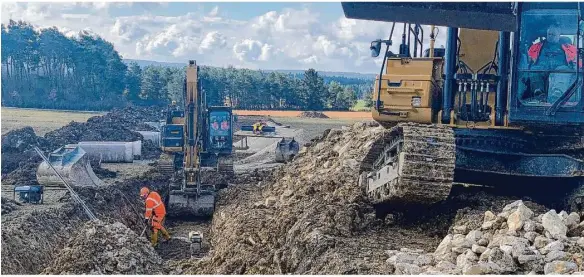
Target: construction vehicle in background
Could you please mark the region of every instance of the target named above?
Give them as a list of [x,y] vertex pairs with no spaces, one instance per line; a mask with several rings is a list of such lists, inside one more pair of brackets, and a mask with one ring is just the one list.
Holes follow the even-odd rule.
[[248,137],[255,137],[278,140],[273,149],[274,157],[274,161],[278,163],[286,163],[291,161],[298,153],[300,149],[300,145],[294,138],[294,131],[289,128],[289,126],[269,126],[267,122],[263,121],[259,121],[251,125],[242,125],[240,130],[234,133],[243,138],[236,145],[236,150],[244,150],[248,149]]
[[159,161],[159,168],[162,172],[172,174],[174,178],[170,185],[167,200],[167,211],[169,216],[210,216],[214,213],[216,191],[221,186],[226,185],[226,181],[234,175],[232,155],[233,148],[232,141],[232,111],[230,106],[207,106],[204,90],[201,88],[198,76],[199,67],[191,59],[186,69],[186,77],[184,89],[185,105],[181,110],[175,103],[168,108],[166,124],[162,126],[161,139],[161,147],[163,154]]
[[[509,189],[523,188],[518,192],[525,196],[538,191],[546,194],[540,196],[548,199],[572,195],[572,204],[583,204],[582,178],[584,171],[584,97],[582,69],[584,24],[579,3],[533,2],[508,3],[498,2],[466,3],[342,2],[346,18],[392,22],[389,39],[372,41],[370,48],[374,57],[382,55],[383,60],[372,96],[373,104],[372,117],[389,130],[384,137],[372,145],[361,167],[361,181],[374,204],[430,204],[445,200],[450,194],[453,183],[482,184]],[[402,25],[395,22],[403,22],[403,32],[398,54],[390,51],[394,31]],[[447,26],[445,48],[434,48],[436,33],[439,29],[434,26]],[[429,25],[430,48],[424,51],[424,29],[421,24]]]

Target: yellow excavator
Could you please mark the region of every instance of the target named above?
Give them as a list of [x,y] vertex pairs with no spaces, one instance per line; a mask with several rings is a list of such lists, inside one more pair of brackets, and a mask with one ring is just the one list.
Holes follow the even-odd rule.
[[[382,55],[383,60],[372,96],[373,104],[372,115],[375,120],[388,129],[383,139],[376,141],[368,152],[361,167],[361,182],[373,203],[404,205],[409,204],[431,204],[447,199],[454,183],[487,185],[547,199],[558,199],[570,194],[572,207],[582,208],[584,190],[581,185],[584,171],[584,98],[582,65],[584,25],[579,3],[533,2],[450,3],[434,2],[343,2],[342,7],[347,18],[388,22],[389,38],[372,41],[370,48],[373,58]],[[395,30],[403,30],[398,54],[390,51]],[[439,30],[446,33],[445,47],[435,48],[435,41]],[[424,49],[429,38],[429,49]]]
[[159,161],[159,170],[164,173],[170,173],[178,182],[170,182],[167,204],[167,211],[170,216],[211,216],[214,212],[217,189],[222,186],[234,175],[232,155],[233,151],[232,140],[232,110],[230,106],[207,106],[205,94],[198,78],[199,69],[194,60],[190,60],[186,70],[186,77],[184,86],[185,104],[184,108],[180,108],[173,104],[168,108],[166,122],[162,128],[161,137],[161,148],[163,152]]

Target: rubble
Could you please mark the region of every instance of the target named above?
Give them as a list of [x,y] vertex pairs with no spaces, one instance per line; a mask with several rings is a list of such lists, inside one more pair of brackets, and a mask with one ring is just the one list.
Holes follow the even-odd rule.
[[1,197],[1,215],[7,214],[17,209],[21,204],[11,199],[3,197]]
[[324,114],[324,113],[316,111],[304,111],[297,117],[306,118],[330,118]]
[[99,220],[87,222],[68,242],[46,269],[41,273],[46,274],[140,274],[162,274],[162,260],[154,250],[146,238],[139,236],[120,222],[109,224]]
[[[457,234],[448,234],[432,254],[434,263],[419,267],[416,273],[425,274],[470,274],[474,275],[493,274],[572,274],[584,270],[583,254],[584,250],[584,237],[568,237],[565,230],[577,227],[582,222],[574,222],[581,217],[573,212],[571,216],[564,212],[559,214],[553,210],[537,215],[524,202],[519,200],[505,207],[497,216],[491,211],[486,211],[482,220],[473,226],[481,226],[474,230],[469,231],[467,235]],[[419,256],[428,254],[397,251],[388,251],[388,263],[395,265],[395,261],[407,254],[408,261],[415,261]],[[468,245],[480,238],[488,246],[480,246],[476,244]],[[543,228],[534,227],[541,218]],[[395,274],[407,274],[402,270],[398,271],[396,266]],[[460,228],[452,228],[451,232],[459,232]],[[485,222],[494,223],[485,229]],[[531,239],[524,238],[528,233],[530,237],[537,236]],[[507,225],[502,219],[507,216]],[[460,226],[460,222],[454,222],[455,226]]]

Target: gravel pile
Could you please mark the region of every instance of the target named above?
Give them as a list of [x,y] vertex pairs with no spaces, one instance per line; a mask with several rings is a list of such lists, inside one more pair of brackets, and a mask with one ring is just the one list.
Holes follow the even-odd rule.
[[304,118],[330,118],[324,114],[325,113],[314,111],[303,111],[299,116],[299,117]]
[[[485,212],[482,219],[477,222],[466,222],[462,224],[455,224],[452,229],[452,233],[447,235],[433,253],[427,253],[422,250],[410,249],[391,250],[387,251],[387,262],[393,269],[388,273],[401,274],[470,274],[474,275],[491,274],[584,274],[584,222],[579,214],[562,212],[558,214],[554,209],[538,215],[525,205],[523,201],[519,200],[505,206],[501,212],[497,214],[490,211]],[[477,225],[481,226],[477,228],[471,228],[472,224]]]
[[162,260],[144,237],[138,237],[138,235],[123,224],[118,222],[110,224],[97,220],[86,223],[68,242],[53,261],[42,273],[47,274],[129,274],[133,275],[140,274],[162,274]]

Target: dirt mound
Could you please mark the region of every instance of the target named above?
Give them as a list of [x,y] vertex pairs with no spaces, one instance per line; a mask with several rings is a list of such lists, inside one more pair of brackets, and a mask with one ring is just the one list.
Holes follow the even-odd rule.
[[[78,143],[80,141],[134,141],[144,139],[141,135],[133,130],[140,124],[147,121],[157,121],[164,117],[162,110],[155,108],[127,107],[123,109],[115,109],[108,113],[102,116],[95,116],[88,119],[86,123],[73,122],[59,129],[46,133],[45,138],[51,142],[55,149],[66,144]],[[147,156],[147,147],[142,153]]]
[[410,245],[430,249],[436,246],[440,239],[429,235],[417,228],[384,226],[382,220],[376,218],[375,210],[368,202],[358,184],[359,166],[368,146],[386,131],[382,128],[372,128],[358,123],[352,128],[331,130],[314,142],[314,146],[302,151],[295,160],[258,183],[230,187],[220,193],[211,229],[213,250],[211,256],[186,268],[184,272],[188,274],[353,274],[383,274],[389,271],[384,251],[391,245]]
[[161,274],[161,270],[162,260],[144,237],[140,237],[134,232],[121,223],[117,222],[112,224],[108,224],[98,220],[86,223],[76,235],[69,240],[65,248],[59,253],[54,261],[42,273],[49,274]]
[[[106,115],[89,118],[86,123],[73,122],[59,129],[46,133],[44,137],[36,136],[33,129],[29,127],[11,131],[2,136],[2,169],[3,183],[16,185],[20,184],[25,185],[36,184],[36,169],[42,160],[31,147],[36,146],[46,152],[53,151],[67,144],[74,144],[80,141],[134,141],[144,139],[141,135],[134,131],[135,127],[146,121],[156,121],[163,118],[163,112],[157,108],[146,108],[128,107],[123,109],[116,109]],[[155,159],[161,154],[159,147],[148,141],[143,141],[142,155],[143,159]]]
[[[2,216],[2,237],[1,244],[3,257],[1,261],[2,274],[38,274],[55,259],[60,249],[64,248],[66,243],[88,219],[81,208],[72,202],[71,198],[66,196],[61,199],[64,204],[58,207],[50,208],[43,206],[11,213]],[[142,185],[146,185],[154,189],[159,190],[166,185],[166,177],[148,171],[143,177],[137,178],[120,183],[97,188],[85,187],[76,188],[76,191],[101,221],[111,223],[120,222],[138,234],[144,229],[142,211],[143,203],[137,196]]]
[[22,205],[21,204],[11,199],[3,197],[1,197],[1,215],[7,214],[19,208],[17,207]]
[[24,127],[24,128],[13,130],[2,136],[2,143],[1,150],[2,154],[1,159],[1,168],[3,176],[15,170],[21,166],[31,162],[35,162],[39,160],[29,160],[37,156],[36,152],[32,149],[35,145],[44,150],[50,149],[50,146],[47,140],[42,137],[38,137],[35,133],[32,127]]
[[306,118],[330,118],[324,114],[325,113],[314,111],[304,111],[297,117]]

